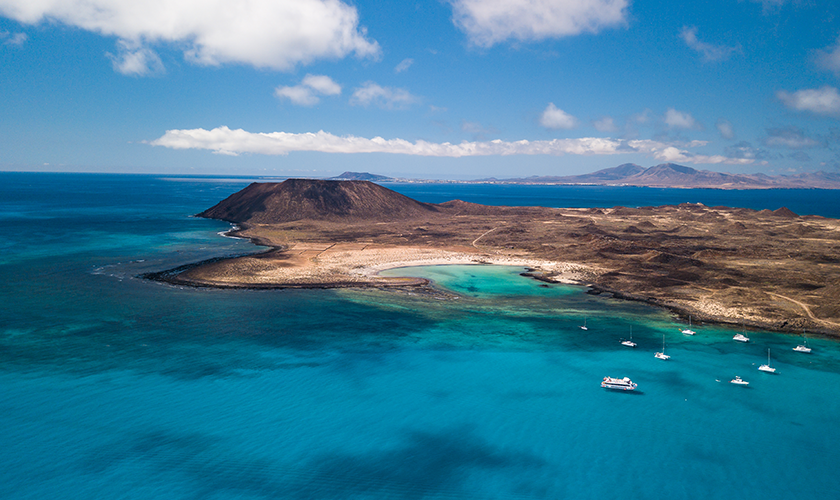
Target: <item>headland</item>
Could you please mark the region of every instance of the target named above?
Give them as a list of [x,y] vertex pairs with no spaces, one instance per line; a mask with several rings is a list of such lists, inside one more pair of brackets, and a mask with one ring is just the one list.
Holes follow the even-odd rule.
[[805,330],[840,336],[840,221],[816,216],[800,216],[784,208],[773,211],[687,204],[657,207],[596,209],[486,206],[455,200],[440,204],[422,203],[371,182],[290,179],[281,183],[254,183],[197,216],[224,220],[238,225],[233,234],[270,248],[267,252],[204,263],[157,276],[173,283],[195,286],[262,288],[310,288],[426,286],[424,279],[382,277],[378,272],[395,267],[447,264],[495,264],[523,266],[538,280],[589,285],[592,293],[608,293],[617,297],[648,302],[703,321],[736,324],[799,333]]

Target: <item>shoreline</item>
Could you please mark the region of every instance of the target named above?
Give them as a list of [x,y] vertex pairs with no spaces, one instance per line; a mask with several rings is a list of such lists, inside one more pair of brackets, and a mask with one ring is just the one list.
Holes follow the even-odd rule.
[[[623,300],[641,302],[670,311],[678,318],[685,320],[690,316],[698,323],[707,323],[734,327],[739,326],[766,330],[798,336],[787,322],[720,315],[704,309],[612,288],[598,283],[597,277],[600,271],[589,266],[570,262],[556,262],[522,256],[421,249],[422,257],[396,259],[394,254],[405,257],[406,248],[386,248],[384,262],[367,261],[364,265],[344,266],[345,273],[335,273],[334,266],[328,266],[330,273],[321,275],[329,278],[318,280],[315,275],[304,281],[243,282],[211,280],[189,275],[190,271],[218,264],[223,265],[239,259],[261,259],[268,255],[295,250],[293,247],[273,247],[264,252],[235,256],[219,257],[158,272],[146,273],[137,277],[176,286],[202,288],[254,290],[317,289],[379,289],[386,290],[411,289],[422,294],[435,295],[439,293],[431,280],[418,277],[382,277],[381,272],[388,270],[429,266],[460,265],[497,265],[523,268],[520,275],[549,284],[563,284],[589,288],[585,293]],[[837,339],[840,335],[837,331],[827,328],[812,328],[807,333]]]

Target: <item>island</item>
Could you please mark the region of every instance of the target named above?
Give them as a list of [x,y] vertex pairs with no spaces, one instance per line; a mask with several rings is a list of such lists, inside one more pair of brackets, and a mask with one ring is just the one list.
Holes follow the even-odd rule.
[[234,223],[231,235],[250,239],[268,250],[259,253],[210,261],[153,274],[147,277],[181,285],[247,288],[428,287],[426,279],[379,276],[382,270],[407,266],[453,264],[497,264],[527,267],[527,275],[548,283],[571,283],[590,287],[589,292],[642,301],[703,321],[758,327],[801,334],[804,330],[840,336],[840,220],[795,213],[783,207],[773,211],[688,204],[655,207],[565,208],[487,206],[455,200],[440,204],[422,203],[370,181],[290,179],[280,183],[253,183],[197,216]]

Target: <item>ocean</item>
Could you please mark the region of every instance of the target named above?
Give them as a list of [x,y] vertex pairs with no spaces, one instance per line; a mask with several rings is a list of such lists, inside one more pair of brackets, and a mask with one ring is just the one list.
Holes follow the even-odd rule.
[[[733,342],[734,330],[717,325],[693,325],[696,336],[681,335],[684,324],[665,310],[586,293],[585,287],[546,284],[519,275],[523,269],[498,266],[443,266],[391,270],[391,274],[424,276],[457,297],[452,299],[381,290],[226,290],[181,288],[140,279],[135,276],[209,258],[256,251],[249,242],[222,236],[229,224],[191,217],[245,186],[252,179],[131,175],[0,173],[0,498],[214,499],[613,499],[807,499],[840,497],[836,466],[840,461],[840,341],[808,335],[811,354],[792,352],[800,336],[749,329],[750,344]],[[785,206],[800,214],[840,217],[840,197],[830,191],[763,191],[663,190],[582,186],[386,185],[421,201],[438,202],[454,198],[486,204],[565,206],[639,206],[685,202],[773,209]],[[631,377],[639,389],[628,394],[599,388],[603,376]],[[759,372],[769,350],[776,375]],[[652,355],[664,345],[671,359],[663,362]],[[737,374],[751,383],[745,387],[728,383]],[[638,347],[632,350],[619,343],[631,335]]]

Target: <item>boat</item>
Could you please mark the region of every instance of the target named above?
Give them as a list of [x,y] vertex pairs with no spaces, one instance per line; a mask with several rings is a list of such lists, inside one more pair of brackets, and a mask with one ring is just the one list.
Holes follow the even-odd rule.
[[689,316],[689,324],[688,328],[682,330],[682,333],[686,335],[695,335],[696,332],[691,329],[691,316]]
[[733,338],[733,340],[746,343],[747,342],[749,342],[749,338],[745,335],[742,333],[737,333]]
[[811,348],[807,346],[807,339],[805,338],[805,334],[803,330],[803,344],[800,344],[796,346],[796,347],[792,349],[797,352],[807,353],[811,353],[812,349]]
[[770,356],[769,347],[768,349],[768,360],[767,364],[764,364],[759,367],[758,370],[769,373],[774,373],[776,372],[776,368],[771,367],[770,364]]
[[636,390],[637,384],[631,381],[631,379],[627,377],[621,378],[604,377],[601,384],[601,387],[604,388],[616,390],[622,390],[626,391],[631,390]]
[[624,340],[620,343],[625,346],[634,348],[638,345],[636,343],[632,341],[632,327],[631,329],[630,336],[630,340]]
[[586,318],[584,318],[584,325],[580,326],[580,329],[583,330],[588,330],[588,327],[586,325]]
[[736,374],[735,378],[730,381],[730,383],[740,385],[749,385],[749,382],[745,381],[738,376]]
[[666,360],[670,359],[669,355],[665,354],[665,343],[664,334],[663,336],[663,345],[662,350],[661,352],[657,352],[655,353],[655,357],[659,359]]

